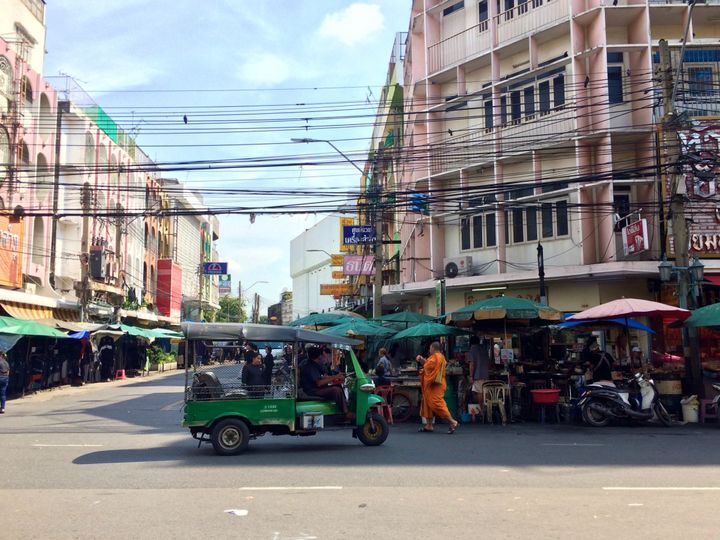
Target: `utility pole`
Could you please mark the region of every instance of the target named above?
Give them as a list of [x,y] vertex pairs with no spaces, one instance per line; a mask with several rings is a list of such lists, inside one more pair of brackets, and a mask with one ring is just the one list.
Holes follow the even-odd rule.
[[236,322],[245,322],[241,320],[239,320],[243,318],[242,315],[243,304],[242,289],[242,285],[241,280],[238,280],[238,298],[239,304],[238,317],[238,321]]
[[51,238],[49,280],[51,287],[56,288],[55,276],[56,272],[56,252],[57,234],[60,175],[61,134],[62,128],[62,115],[69,112],[69,101],[59,101],[57,110],[55,134],[54,165],[53,192],[52,207]]
[[86,319],[88,306],[90,298],[89,275],[88,269],[89,261],[89,248],[88,244],[90,205],[92,195],[90,185],[85,183],[81,189],[82,217],[81,244],[80,263],[81,276],[79,286],[79,291],[81,307],[80,316],[83,323]]
[[198,315],[198,321],[203,323],[203,310],[202,306],[203,298],[203,287],[204,283],[203,276],[204,278],[203,269],[203,265],[201,261],[198,269],[199,279],[199,293],[198,298],[199,302]]
[[[680,121],[675,106],[676,85],[680,83],[681,79],[684,44],[680,54],[678,69],[678,81],[673,80],[671,57],[668,43],[665,39],[659,41],[660,65],[660,73],[662,80],[663,104],[663,128],[668,180],[668,194],[670,205],[670,214],[672,218],[673,249],[677,271],[678,288],[677,293],[679,308],[688,309],[689,277],[689,237],[687,220],[685,214],[685,205],[688,199],[681,164],[681,150],[678,132]],[[701,377],[699,357],[697,349],[697,329],[682,329],[686,374],[691,386],[691,392],[701,395]]]

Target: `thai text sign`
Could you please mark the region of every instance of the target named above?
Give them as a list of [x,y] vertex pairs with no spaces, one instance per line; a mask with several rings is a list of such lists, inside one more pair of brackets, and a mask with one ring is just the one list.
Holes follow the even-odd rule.
[[342,252],[346,252],[350,250],[350,246],[344,242],[344,231],[345,227],[352,226],[355,224],[354,218],[343,217],[345,218],[340,218],[340,246],[339,250]]
[[333,278],[331,279],[342,279],[346,276],[345,275],[343,271],[332,271],[331,277]]
[[344,257],[343,269],[343,273],[348,276],[367,275],[372,275],[374,272],[374,256],[351,255]]
[[632,255],[645,251],[649,249],[649,243],[647,223],[647,219],[641,219],[622,228],[622,237],[624,254],[625,256]]
[[347,245],[368,244],[373,244],[376,240],[376,233],[374,225],[354,225],[352,226],[343,226],[343,243]]
[[203,265],[203,274],[208,275],[226,275],[227,273],[228,263],[224,262],[204,262]]
[[17,288],[22,287],[22,274],[23,270],[22,259],[23,232],[24,226],[22,219],[12,219],[7,215],[0,215],[0,285],[4,287]]
[[351,293],[349,284],[320,284],[320,295],[326,295],[337,296],[350,295]]

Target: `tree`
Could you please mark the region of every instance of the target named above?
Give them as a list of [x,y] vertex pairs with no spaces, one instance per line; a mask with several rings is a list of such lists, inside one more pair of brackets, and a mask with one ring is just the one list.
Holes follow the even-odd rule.
[[220,308],[216,313],[216,322],[244,322],[248,319],[245,310],[245,302],[241,302],[238,297],[228,295],[220,298],[219,302]]

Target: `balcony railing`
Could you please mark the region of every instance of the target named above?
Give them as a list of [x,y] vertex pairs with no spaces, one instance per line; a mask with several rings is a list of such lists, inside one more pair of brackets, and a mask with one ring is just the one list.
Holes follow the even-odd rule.
[[496,16],[498,28],[498,45],[519,37],[536,33],[544,27],[556,24],[563,20],[569,18],[568,3],[560,0],[529,0],[524,3],[520,3]]
[[481,23],[432,45],[428,48],[429,66],[429,71],[434,74],[446,67],[451,66],[471,57],[479,54],[490,49],[491,44],[488,21],[483,21]]
[[479,129],[466,135],[446,138],[442,142],[432,145],[430,151],[430,164],[431,174],[437,174],[462,168],[481,161],[491,161],[493,153],[492,145],[494,138],[493,130]]

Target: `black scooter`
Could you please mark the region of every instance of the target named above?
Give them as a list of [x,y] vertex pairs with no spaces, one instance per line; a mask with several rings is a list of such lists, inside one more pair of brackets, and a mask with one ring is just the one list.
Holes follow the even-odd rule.
[[659,399],[659,394],[652,379],[646,379],[641,373],[636,373],[634,377],[630,382],[634,382],[640,389],[640,396],[630,394],[628,390],[618,388],[608,381],[603,381],[588,385],[579,402],[584,422],[593,427],[605,427],[613,420],[628,419],[639,421],[650,421],[657,418],[664,426],[670,426],[672,422],[669,414]]

